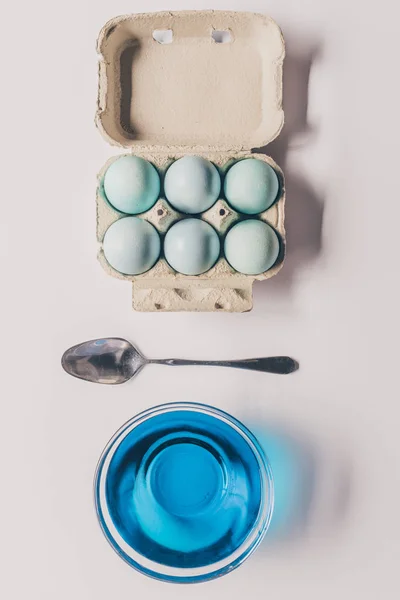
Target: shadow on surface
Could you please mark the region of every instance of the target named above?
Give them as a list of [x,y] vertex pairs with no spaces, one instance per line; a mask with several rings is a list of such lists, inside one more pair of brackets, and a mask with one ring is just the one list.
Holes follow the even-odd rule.
[[277,139],[267,146],[256,150],[271,156],[284,171],[286,186],[285,226],[287,237],[287,253],[284,265],[280,273],[267,282],[255,283],[255,294],[267,294],[273,289],[291,289],[294,276],[299,267],[317,258],[322,250],[322,240],[321,236],[324,198],[316,194],[305,178],[291,170],[288,158],[290,151],[305,144],[317,132],[308,124],[308,92],[310,76],[314,64],[321,54],[321,45],[316,42],[307,46],[288,36],[286,43],[287,50],[283,71],[283,106],[285,114],[285,125]]
[[250,422],[246,420],[250,428],[259,441],[270,463],[274,481],[274,510],[269,530],[261,548],[268,548],[278,543],[293,543],[326,531],[338,528],[347,514],[351,496],[351,465],[347,457],[342,453],[327,453],[325,449],[319,449],[308,441],[304,435],[279,424],[264,424],[257,421]]

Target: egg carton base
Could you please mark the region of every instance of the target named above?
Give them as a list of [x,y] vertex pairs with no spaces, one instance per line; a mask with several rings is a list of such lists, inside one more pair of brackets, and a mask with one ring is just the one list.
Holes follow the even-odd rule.
[[246,280],[235,281],[235,287],[227,286],[227,281],[220,281],[220,288],[217,281],[210,287],[210,281],[205,280],[199,281],[167,283],[166,280],[150,282],[146,280],[139,280],[132,283],[132,306],[135,311],[146,312],[246,312],[251,310],[253,306],[252,283]]

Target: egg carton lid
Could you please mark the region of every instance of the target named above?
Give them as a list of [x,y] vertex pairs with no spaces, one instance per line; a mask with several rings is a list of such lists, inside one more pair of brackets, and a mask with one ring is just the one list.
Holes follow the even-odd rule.
[[109,143],[138,152],[177,150],[187,152],[248,150],[266,145],[278,135],[283,125],[282,94],[282,65],[284,57],[284,43],[280,29],[270,17],[257,13],[209,10],[148,13],[120,16],[109,21],[100,32],[97,44],[99,56],[99,87],[96,123],[102,134]]

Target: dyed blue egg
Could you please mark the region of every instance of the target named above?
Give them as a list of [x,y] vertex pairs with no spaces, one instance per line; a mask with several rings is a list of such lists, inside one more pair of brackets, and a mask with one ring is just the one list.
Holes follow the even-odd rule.
[[166,198],[175,209],[183,213],[196,214],[206,211],[215,203],[219,196],[221,188],[221,181],[219,173],[216,167],[209,161],[201,157],[188,155],[174,162],[168,169],[165,176],[164,186]]
[[164,251],[166,259],[173,269],[185,275],[198,275],[207,271],[215,264],[219,256],[220,250],[220,241],[218,235],[211,225],[199,219],[190,218],[179,221],[170,228],[166,235],[164,242]]
[[224,250],[226,259],[235,270],[241,273],[249,275],[255,275],[260,274],[270,269],[274,264],[279,256],[280,244],[278,236],[274,229],[265,222],[253,219],[240,222],[230,229],[225,239]]
[[236,162],[228,171],[225,178],[224,187],[225,196],[229,204],[237,211],[245,214],[252,215],[260,213],[266,210],[273,204],[277,197],[279,192],[279,180],[277,175],[273,168],[267,163],[258,159],[250,158]]
[[139,214],[148,210],[154,205],[158,198],[160,193],[160,178],[156,169],[150,162],[139,157],[130,155],[120,157],[109,166],[104,176],[103,185],[105,194],[108,201],[114,208],[123,213],[130,214]]
[[155,227],[145,220],[135,217],[126,217],[118,220],[111,224],[105,234],[103,242],[103,249],[104,255],[107,261],[114,269],[123,274],[130,275],[137,275],[145,272],[152,268],[159,258],[161,246],[160,237]]

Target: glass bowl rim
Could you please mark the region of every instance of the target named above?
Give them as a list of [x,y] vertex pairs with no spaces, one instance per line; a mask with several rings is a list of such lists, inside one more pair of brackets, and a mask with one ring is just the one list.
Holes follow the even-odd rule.
[[[152,578],[162,581],[176,583],[195,583],[204,582],[227,574],[242,564],[254,551],[262,541],[269,527],[272,516],[274,501],[274,489],[272,471],[268,460],[257,439],[246,426],[230,414],[220,409],[206,404],[193,402],[172,402],[158,405],[137,413],[122,425],[114,434],[103,449],[95,471],[94,480],[94,501],[97,518],[104,535],[110,545],[119,556],[134,569]],[[114,535],[110,530],[111,519],[103,509],[103,503],[107,509],[105,500],[101,493],[108,473],[103,473],[106,462],[110,460],[124,438],[140,424],[157,415],[181,410],[199,412],[218,418],[237,431],[250,447],[258,463],[261,482],[261,500],[258,514],[255,523],[242,543],[232,554],[217,562],[201,567],[192,568],[170,567],[146,558],[136,552],[135,558],[128,554],[127,549],[135,550],[125,542],[115,529]]]

